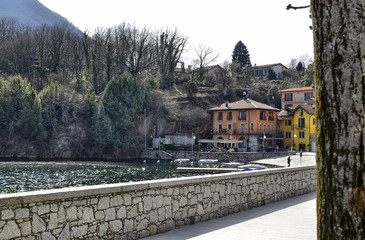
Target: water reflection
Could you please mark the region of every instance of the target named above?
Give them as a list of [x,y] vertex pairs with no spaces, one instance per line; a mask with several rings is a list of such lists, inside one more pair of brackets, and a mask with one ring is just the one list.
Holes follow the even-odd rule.
[[0,162],[0,194],[28,191],[79,186],[103,184],[157,179],[178,177],[183,176],[189,176],[192,174],[180,173],[176,171],[177,164],[173,164],[169,161],[162,161],[157,164],[156,160],[152,161],[136,161],[127,162],[68,162],[70,161],[57,162]]

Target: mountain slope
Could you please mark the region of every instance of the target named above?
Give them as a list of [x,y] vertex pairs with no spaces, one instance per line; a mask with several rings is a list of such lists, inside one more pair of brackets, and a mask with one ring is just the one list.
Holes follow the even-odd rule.
[[0,0],[0,18],[16,18],[17,22],[23,25],[35,27],[45,24],[50,25],[58,24],[62,25],[66,24],[77,31],[80,31],[76,27],[71,24],[68,20],[57,13],[52,11],[36,0]]

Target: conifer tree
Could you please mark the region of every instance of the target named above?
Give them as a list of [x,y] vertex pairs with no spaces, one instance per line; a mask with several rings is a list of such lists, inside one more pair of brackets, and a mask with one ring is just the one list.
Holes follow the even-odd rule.
[[242,41],[240,41],[235,45],[234,50],[232,56],[232,62],[236,62],[240,64],[241,69],[246,67],[251,66],[250,56],[246,46],[245,45]]

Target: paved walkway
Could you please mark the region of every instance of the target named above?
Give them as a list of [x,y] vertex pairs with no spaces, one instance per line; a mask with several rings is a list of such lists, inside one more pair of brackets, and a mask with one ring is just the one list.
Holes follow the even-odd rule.
[[314,192],[308,194],[288,199],[283,201],[270,204],[260,207],[230,215],[220,218],[192,225],[187,226],[165,233],[144,238],[146,240],[183,240],[187,239],[196,240],[220,240],[224,239],[235,240],[250,239],[261,240],[294,240],[303,239],[307,240],[316,239],[316,194]]

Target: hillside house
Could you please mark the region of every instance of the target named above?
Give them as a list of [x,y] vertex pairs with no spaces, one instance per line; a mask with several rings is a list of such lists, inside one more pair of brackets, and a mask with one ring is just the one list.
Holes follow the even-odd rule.
[[299,88],[293,88],[280,90],[278,91],[281,95],[281,108],[286,110],[287,108],[293,109],[297,107],[299,105],[306,105],[304,104],[310,105],[314,105],[315,88],[311,87],[301,87]]
[[231,147],[236,148],[240,151],[261,151],[269,146],[274,146],[278,144],[278,142],[284,140],[278,133],[279,129],[277,119],[277,114],[281,110],[245,97],[242,100],[230,103],[225,103],[217,107],[208,110],[213,113],[213,142],[216,147],[223,147],[227,148]]
[[283,79],[283,71],[288,68],[287,67],[280,63],[275,63],[277,64],[257,65],[259,66],[255,65],[256,66],[249,67],[244,70],[246,75],[248,75],[254,78],[257,78],[261,80],[266,80],[269,69],[272,69],[275,73],[277,77],[277,79]]

